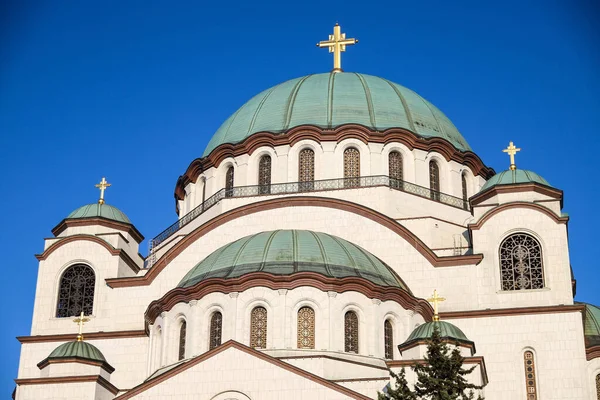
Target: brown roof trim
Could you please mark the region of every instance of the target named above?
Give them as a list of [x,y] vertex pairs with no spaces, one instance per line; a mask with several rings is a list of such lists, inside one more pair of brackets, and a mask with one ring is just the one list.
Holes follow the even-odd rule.
[[470,230],[477,230],[481,228],[490,218],[499,213],[503,211],[508,209],[519,208],[523,208],[535,210],[539,211],[548,216],[558,224],[564,224],[568,222],[569,218],[567,217],[560,217],[556,215],[553,211],[541,205],[533,203],[527,202],[509,202],[511,203],[506,203],[492,209],[486,212],[476,223],[471,224],[467,225]]
[[[474,342],[458,339],[446,337],[442,337],[441,340],[444,343],[450,344],[466,348],[466,349],[470,350],[471,354],[472,355],[476,353],[475,346]],[[428,341],[424,339],[419,339],[417,340],[412,340],[408,342],[405,342],[397,346],[400,353],[401,354],[408,349],[413,348],[420,345],[427,345]]]
[[[88,341],[92,340],[111,339],[129,338],[144,337],[148,336],[145,330],[132,330],[128,331],[91,332],[85,334],[85,340]],[[73,334],[56,334],[52,335],[19,336],[16,339],[21,343],[32,343],[55,342],[62,342],[71,341],[75,338]]]
[[461,311],[444,312],[440,313],[440,318],[444,320],[449,319],[478,318],[495,317],[526,315],[537,314],[560,313],[581,312],[582,314],[585,310],[585,305],[579,304],[572,305],[537,306],[527,307],[492,309]]
[[375,381],[384,380],[388,381],[390,380],[390,376],[386,376],[388,377],[374,377],[360,378],[342,379],[338,379],[330,380],[330,381],[335,383],[354,382],[362,382]]
[[500,194],[513,193],[528,192],[532,191],[561,201],[561,207],[562,209],[563,191],[552,187],[533,182],[531,183],[505,184],[494,186],[482,192],[477,193],[469,199],[471,205],[477,205],[486,200],[496,195]]
[[[463,363],[468,364],[476,364],[480,365],[483,381],[486,386],[489,381],[486,368],[485,361],[483,356],[473,356],[469,357],[464,357]],[[389,368],[401,368],[410,367],[416,364],[422,365],[426,364],[426,361],[422,359],[418,360],[388,360],[386,363]]]
[[129,399],[150,388],[157,385],[182,372],[230,348],[234,348],[300,376],[350,397],[351,398],[361,400],[370,400],[370,398],[345,387],[334,383],[323,378],[303,370],[290,364],[286,363],[266,354],[246,346],[233,340],[229,340],[216,348],[208,351],[187,362],[181,364],[168,371],[133,388],[131,390],[115,399],[122,400]]
[[393,219],[368,207],[344,200],[324,197],[300,196],[288,197],[271,199],[244,205],[219,215],[192,231],[162,255],[148,272],[143,277],[123,278],[114,278],[106,279],[107,284],[113,288],[149,285],[168,264],[172,260],[195,241],[227,222],[231,221],[240,217],[264,211],[288,207],[321,207],[347,211],[364,217],[378,223],[394,232],[404,239],[420,253],[435,267],[442,267],[476,265],[484,258],[482,254],[455,256],[447,256],[441,257],[437,255],[411,231]]
[[140,268],[130,256],[122,249],[116,249],[108,242],[94,235],[84,234],[79,234],[61,238],[53,243],[40,254],[34,256],[40,261],[46,260],[52,253],[62,246],[75,241],[90,241],[99,244],[109,251],[113,256],[117,256],[123,260],[132,270],[135,273],[139,272]]
[[353,364],[381,370],[387,370],[387,368],[378,366],[371,364],[365,363],[358,361],[350,360],[342,358],[329,355],[320,355],[317,354],[313,355],[291,356],[275,357],[280,360],[301,359],[310,359],[321,358]]
[[393,218],[397,221],[404,221],[417,220],[430,219],[453,225],[462,228],[467,229],[467,226],[447,220],[443,219],[433,216],[420,216],[418,217],[413,217],[397,218]]
[[596,345],[598,346],[594,346],[586,348],[586,360],[589,361],[596,358],[600,358],[600,345]]
[[414,297],[407,291],[397,287],[384,287],[376,285],[366,279],[358,277],[332,278],[313,272],[300,272],[289,275],[275,275],[263,272],[255,272],[235,278],[212,278],[203,280],[193,286],[185,288],[178,287],[169,291],[160,299],[150,303],[145,313],[146,324],[151,324],[162,312],[171,310],[176,304],[202,298],[210,293],[222,293],[241,292],[253,287],[265,287],[273,290],[282,289],[292,289],[304,286],[314,287],[323,291],[333,291],[339,293],[350,291],[359,292],[370,298],[376,298],[383,301],[391,300],[423,316],[424,319],[430,321],[433,317],[433,310],[426,300]]
[[302,140],[308,139],[320,142],[338,142],[351,138],[359,140],[366,144],[370,142],[384,144],[392,142],[402,143],[410,149],[418,149],[426,151],[436,151],[443,155],[447,161],[452,160],[469,167],[475,176],[479,175],[488,180],[496,173],[493,169],[484,165],[481,159],[471,151],[462,152],[456,149],[450,142],[445,139],[435,137],[429,138],[421,137],[406,129],[398,128],[391,128],[381,132],[372,130],[357,124],[346,124],[333,129],[324,129],[311,125],[304,125],[295,127],[283,133],[274,134],[269,132],[254,133],[243,141],[236,144],[225,143],[218,146],[206,157],[193,160],[184,174],[178,178],[175,189],[175,200],[183,200],[185,192],[185,186],[191,182],[195,183],[199,175],[208,168],[218,166],[224,159],[245,154],[251,154],[258,148],[262,146],[273,147],[283,145],[293,145]]
[[130,234],[138,244],[144,240],[144,236],[137,230],[133,224],[120,222],[101,217],[93,217],[91,218],[65,218],[56,226],[52,229],[52,233],[57,236],[69,227],[76,227],[97,225],[124,231]]
[[110,374],[116,369],[106,362],[91,360],[79,357],[66,357],[64,358],[53,358],[51,359],[47,358],[43,360],[39,363],[37,365],[40,370],[46,367],[50,364],[71,363],[76,363],[89,365],[101,367]]
[[56,384],[90,382],[96,382],[114,395],[116,395],[120,390],[100,375],[83,375],[81,376],[50,377],[40,378],[29,378],[15,379],[16,384],[20,386],[25,385]]

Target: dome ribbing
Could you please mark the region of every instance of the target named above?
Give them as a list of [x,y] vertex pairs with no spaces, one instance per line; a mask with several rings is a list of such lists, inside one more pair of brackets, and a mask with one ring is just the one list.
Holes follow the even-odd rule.
[[551,186],[545,179],[536,173],[528,170],[517,169],[515,170],[506,170],[499,173],[490,178],[483,186],[480,191],[481,192],[498,185],[503,185],[527,183],[538,183],[547,186]]
[[99,217],[108,219],[120,222],[131,224],[131,222],[127,216],[123,212],[117,208],[113,206],[106,204],[93,203],[80,207],[72,212],[67,216],[67,219],[75,219],[94,218]]

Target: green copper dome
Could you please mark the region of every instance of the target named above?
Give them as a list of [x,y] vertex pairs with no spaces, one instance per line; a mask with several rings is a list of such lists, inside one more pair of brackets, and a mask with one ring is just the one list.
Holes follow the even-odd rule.
[[584,327],[584,331],[586,346],[587,347],[600,345],[600,307],[595,306],[590,304],[582,303],[578,304],[585,304]]
[[435,327],[439,328],[441,339],[452,342],[457,342],[472,347],[473,354],[475,349],[473,342],[469,340],[463,332],[459,328],[452,324],[445,321],[432,321],[421,325],[414,329],[413,331],[405,342],[398,347],[402,350],[410,347],[418,342],[427,340],[431,338]]
[[448,118],[436,107],[411,90],[379,77],[355,73],[321,73],[289,80],[264,91],[251,99],[226,120],[216,132],[206,147],[203,156],[207,155],[218,146],[224,143],[237,143],[258,132],[282,133],[296,126],[305,125],[313,125],[322,128],[333,128],[346,124],[360,124],[374,130],[382,131],[394,127],[405,128],[424,138],[437,137],[446,139],[459,150],[466,151],[471,149],[460,133]]
[[68,342],[60,345],[48,356],[48,359],[77,358],[101,362],[106,362],[105,358],[98,348],[87,342],[83,341],[76,341],[72,342]]
[[131,223],[128,217],[121,211],[115,207],[107,204],[93,203],[95,204],[91,204],[85,205],[75,210],[68,215],[66,219],[76,219],[91,218],[100,217],[116,221],[130,224]]
[[502,185],[526,183],[538,183],[547,186],[551,186],[545,179],[536,173],[528,170],[517,169],[515,170],[506,170],[499,173],[490,178],[483,186],[480,191],[484,191],[497,185]]
[[215,251],[191,269],[177,287],[190,287],[205,279],[214,278],[234,278],[254,272],[264,272],[276,275],[289,275],[299,272],[315,272],[332,278],[361,277],[381,286],[394,286],[409,291],[402,281],[393,273],[389,267],[376,257],[358,246],[340,238],[323,233],[303,230],[279,230],[264,232],[242,238],[222,247]]

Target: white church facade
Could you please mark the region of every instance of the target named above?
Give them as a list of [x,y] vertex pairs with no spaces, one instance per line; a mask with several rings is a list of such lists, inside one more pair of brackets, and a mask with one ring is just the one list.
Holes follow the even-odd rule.
[[[175,192],[178,221],[153,239],[147,258],[138,253],[144,237],[122,211],[104,202],[105,181],[100,182],[101,201],[78,208],[58,223],[38,255],[39,267],[31,335],[20,337],[21,355],[14,397],[18,399],[204,399],[208,400],[323,399],[373,399],[390,384],[390,373],[423,359],[427,339],[436,325],[446,341],[460,347],[466,364],[476,367],[470,377],[488,400],[600,399],[600,307],[574,302],[575,282],[569,260],[568,215],[562,212],[563,192],[533,172],[516,167],[512,142],[506,151],[511,157],[510,169],[497,173],[483,163],[449,119],[436,107],[411,90],[383,78],[342,71],[338,63],[331,73],[310,75],[281,83],[253,97],[222,124],[204,151],[177,180]],[[337,30],[323,46],[331,46],[338,62],[342,47],[353,43]],[[428,299],[436,289],[443,297],[437,322]],[[73,318],[82,315],[83,337],[76,338]]]

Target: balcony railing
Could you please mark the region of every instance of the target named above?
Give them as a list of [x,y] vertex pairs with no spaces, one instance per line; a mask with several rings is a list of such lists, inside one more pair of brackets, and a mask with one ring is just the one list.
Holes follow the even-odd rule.
[[293,194],[309,192],[337,190],[383,186],[415,195],[461,209],[468,210],[469,206],[466,200],[411,183],[382,175],[351,178],[343,178],[311,181],[307,182],[279,183],[267,185],[242,186],[229,189],[221,189],[198,206],[189,212],[150,241],[150,257],[153,257],[153,250],[180,229],[191,222],[197,217],[225,198],[249,197],[271,195]]

